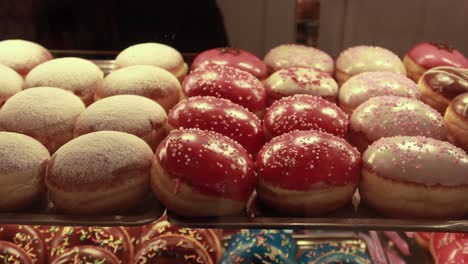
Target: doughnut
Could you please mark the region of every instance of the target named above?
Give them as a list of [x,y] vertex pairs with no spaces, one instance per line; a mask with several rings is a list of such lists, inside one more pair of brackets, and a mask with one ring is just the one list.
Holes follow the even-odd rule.
[[136,248],[140,243],[140,239],[143,229],[143,227],[141,226],[126,226],[124,227],[123,227],[127,232],[131,240],[133,247]]
[[266,92],[262,83],[252,75],[247,72],[232,67],[209,64],[193,71],[187,76],[182,84],[182,89],[186,97],[203,96],[212,96],[227,99],[248,109],[252,112],[260,116],[264,113],[266,102]]
[[363,72],[352,77],[343,84],[340,88],[338,97],[339,105],[346,113],[351,114],[360,105],[372,97],[388,95],[418,99],[420,98],[420,92],[416,83],[414,83],[411,79],[399,74],[391,72]]
[[340,86],[348,79],[353,76],[363,72],[375,72],[379,71],[392,72],[406,76],[406,70],[401,60],[397,55],[390,51],[381,47],[360,45],[358,46],[350,47],[340,53],[336,61],[335,76]]
[[338,106],[322,98],[310,95],[297,95],[283,98],[273,103],[267,110],[263,122],[266,138],[269,139],[296,130],[312,130],[330,133],[339,137],[343,137],[347,134],[349,121],[347,114],[342,111]]
[[149,241],[145,244],[141,246],[139,250],[135,254],[134,263],[137,264],[214,264],[208,253],[201,244],[194,239],[186,236],[175,234],[168,234],[166,235],[159,236]]
[[145,97],[133,95],[118,95],[102,99],[94,103],[81,113],[76,122],[74,132],[74,138],[88,133],[107,130],[110,131],[119,131],[128,133],[139,137],[145,141],[151,148],[155,149],[165,136],[165,131],[164,127],[167,122],[167,116],[165,110],[157,103]]
[[[40,232],[36,231],[33,227],[25,225],[2,225],[0,228],[0,241],[7,241],[12,243],[24,250],[31,259],[35,264],[45,264],[47,255],[46,250],[47,249],[46,244]],[[13,262],[5,262],[8,263],[15,263]],[[2,262],[0,258],[0,263]]]
[[447,130],[447,136],[450,142],[468,152],[468,92],[458,96],[453,100],[445,113],[444,117],[445,123]]
[[2,105],[3,105],[5,101],[13,95],[22,90],[23,83],[23,79],[17,72],[10,68],[1,64],[0,65],[0,77],[1,75],[0,82],[0,109]]
[[18,39],[10,39],[6,40],[0,41],[0,63],[7,66],[11,68],[17,72],[23,77],[27,75],[29,71],[36,67],[38,65],[49,60],[53,59],[53,57],[47,49],[40,45],[36,43],[24,40]]
[[459,51],[447,45],[443,44],[427,42],[423,42],[418,44],[411,48],[405,56],[403,60],[404,65],[407,71],[408,77],[417,82],[423,74],[423,73],[429,69],[440,66],[447,66],[463,68],[468,68],[468,59]]
[[181,83],[188,71],[188,67],[180,53],[175,49],[166,45],[158,43],[141,43],[128,47],[119,53],[115,60],[115,68],[117,69],[137,65],[149,65],[162,68],[173,74]]
[[197,128],[203,130],[208,130],[217,132],[226,136],[238,142],[251,154],[256,154],[265,143],[264,134],[261,122],[258,117],[241,106],[225,99],[208,96],[202,97],[197,96],[186,99],[180,102],[168,112],[168,124],[167,129],[170,130],[181,128]]
[[385,215],[392,217],[438,219],[451,219],[461,217],[468,213],[468,198],[466,194],[468,190],[468,156],[464,151],[446,142],[424,137],[399,136],[395,137],[383,138],[373,143],[363,154],[362,176],[359,188],[361,199],[370,207]]
[[50,153],[54,153],[58,148],[73,138],[73,129],[77,118],[85,108],[85,106],[79,97],[67,91],[58,88],[46,87],[39,87],[37,88],[24,90],[12,96],[3,106],[0,110],[0,131],[16,132],[30,136],[42,143],[48,149]]
[[434,259],[438,259],[437,258],[441,250],[443,249],[453,242],[461,239],[468,238],[468,234],[460,233],[449,233],[435,232],[431,237],[429,243],[429,248],[430,252]]
[[352,145],[356,146],[360,152],[364,152],[371,143],[381,138],[396,136],[424,136],[436,139],[443,140],[446,138],[446,131],[443,118],[440,113],[420,101],[415,99],[393,96],[378,96],[370,99],[356,108],[350,118],[349,141]]
[[108,214],[125,211],[139,204],[149,193],[149,187],[150,175],[153,153],[151,149],[144,141],[137,137],[126,133],[113,131],[100,131],[87,134],[74,139],[59,149],[51,158],[47,166],[46,184],[49,192],[49,198],[58,210],[70,214],[97,215]]
[[61,88],[71,92],[81,98],[86,105],[92,104],[95,90],[103,79],[104,74],[97,65],[90,61],[85,59],[73,57],[66,57],[64,58],[58,58],[45,62],[31,70],[25,78],[24,87],[27,88],[40,87],[44,86]]
[[216,48],[205,51],[196,56],[191,66],[192,70],[202,67],[208,64],[214,64],[228,66],[236,68],[247,72],[254,76],[258,79],[262,80],[266,78],[268,73],[265,63],[253,54],[244,50],[232,47],[223,47],[221,48]]
[[314,244],[302,254],[298,261],[298,264],[327,264],[331,263],[350,264],[369,264],[373,263],[370,257],[367,253],[357,246],[351,245],[346,245],[339,243],[332,242],[326,243]]
[[435,260],[435,264],[458,264],[467,263],[468,261],[468,239],[462,239],[453,242],[444,248],[440,251],[438,256]]
[[332,76],[334,72],[334,60],[329,55],[322,51],[313,47],[297,44],[282,44],[271,49],[264,57],[264,61],[267,66],[270,73],[280,70],[294,67],[307,68],[311,68],[328,74]]
[[46,164],[50,157],[48,150],[36,140],[28,136],[20,134],[8,132],[0,132],[0,198],[0,212],[20,210],[31,206],[44,198],[45,190],[44,180],[46,171]]
[[282,230],[270,229],[252,229],[248,230],[241,230],[233,235],[232,235],[230,240],[226,247],[226,252],[233,250],[240,244],[250,243],[253,241],[260,243],[265,243],[270,245],[274,247],[280,251],[282,255],[291,260],[295,260],[298,251],[298,247],[297,243],[293,237],[289,234]]
[[96,101],[105,97],[123,94],[128,94],[144,96],[157,102],[164,108],[166,112],[178,102],[181,91],[180,84],[175,77],[165,70],[154,66],[142,65],[138,65],[134,66],[131,66],[117,70],[107,75],[98,87],[95,92],[94,98]]
[[218,263],[222,255],[222,249],[220,240],[217,235],[212,229],[208,229],[188,228],[175,225],[170,223],[166,220],[159,220],[149,225],[144,227],[141,236],[140,243],[143,244],[156,238],[164,235],[171,234],[181,235],[186,237],[190,237],[200,243],[208,253],[213,263]]
[[231,139],[216,132],[193,129],[173,130],[165,140],[161,142],[156,151],[151,176],[151,183],[153,192],[165,206],[169,210],[182,216],[202,217],[225,216],[239,214],[244,208],[253,191],[256,180],[253,161],[245,149],[239,144]]
[[0,262],[6,263],[8,264],[12,263],[13,264],[33,264],[35,263],[28,255],[23,249],[10,242],[2,241],[0,241]]
[[261,149],[256,160],[258,179],[256,191],[259,199],[262,204],[282,214],[302,216],[313,216],[328,213],[349,203],[356,190],[360,175],[360,166],[361,160],[359,152],[343,139],[330,134],[316,131],[294,131],[274,138]]
[[429,241],[430,241],[433,234],[432,232],[416,232],[414,236],[415,241],[416,241],[419,246],[425,249],[429,249]]
[[58,231],[60,231],[60,227],[56,226],[33,226],[34,229],[40,233],[41,233],[41,237],[42,236],[46,246],[46,251],[49,252],[50,248],[50,243],[55,236]]
[[[92,246],[101,248],[115,255],[121,264],[133,263],[134,251],[129,234],[121,227],[62,227],[60,230],[51,242],[51,248],[49,252],[49,262],[58,261],[63,255],[67,256],[69,251],[81,246]],[[84,251],[79,250],[75,255],[80,256],[82,253],[91,252],[86,250]],[[102,254],[97,254],[98,256]]]
[[119,264],[121,263],[115,255],[108,251],[95,246],[79,246],[71,249],[62,255],[54,259],[50,264],[89,264]]
[[288,68],[279,70],[272,74],[269,78],[264,81],[264,83],[268,98],[268,105],[271,105],[275,101],[285,97],[297,94],[307,94],[321,97],[335,103],[338,93],[338,86],[334,79],[327,74],[310,68]]

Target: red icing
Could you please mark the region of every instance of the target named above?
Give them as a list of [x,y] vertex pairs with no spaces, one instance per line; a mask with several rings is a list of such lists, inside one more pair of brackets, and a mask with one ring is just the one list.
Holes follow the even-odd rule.
[[188,97],[199,96],[213,96],[226,99],[243,106],[254,112],[264,109],[266,104],[266,91],[261,82],[252,75],[244,71],[232,67],[215,65],[207,65],[206,67],[200,68],[187,75],[182,84],[182,88],[184,92]]
[[461,53],[457,50],[444,45],[438,44],[429,43],[425,42],[426,43],[421,43],[412,48],[408,53],[408,56],[412,59],[418,64],[422,66],[427,69],[439,66],[448,66],[468,68],[468,59]]
[[239,144],[229,138],[215,132],[192,129],[185,129],[183,130],[174,130],[169,135],[158,147],[155,154],[161,165],[174,180],[179,179],[193,188],[204,194],[239,200],[245,200],[249,198],[253,190],[256,181],[253,162],[244,148]]
[[306,191],[311,189],[337,185],[345,185],[351,183],[357,183],[360,176],[360,170],[361,158],[359,152],[343,139],[327,133],[312,131],[296,131],[274,138],[262,148],[257,157],[257,165],[259,177],[267,183],[287,189],[300,190]]
[[267,77],[267,67],[264,62],[257,57],[253,54],[249,52],[240,49],[229,47],[225,47],[223,48],[217,48],[205,51],[199,54],[194,60],[192,64],[192,69],[195,69],[205,65],[210,64],[225,65],[237,68],[244,71],[248,72],[254,76],[259,79],[263,79]]
[[46,263],[46,257],[45,253],[47,248],[43,238],[42,234],[34,229],[33,227],[24,225],[4,225],[0,227],[0,240],[12,242],[17,246],[23,249],[32,260],[37,264],[41,264]]
[[331,133],[336,136],[343,137],[346,135],[349,123],[347,114],[342,111],[338,106],[322,98],[310,95],[296,95],[291,97],[286,97],[274,103],[266,112],[264,120],[264,126],[266,131],[273,137],[287,133],[296,130],[314,130]]
[[467,234],[461,233],[434,233],[431,239],[430,244],[431,242],[430,247],[433,252],[432,253],[436,255],[444,248],[453,242],[464,238],[468,238],[468,232]]
[[228,100],[212,97],[193,97],[180,102],[168,112],[168,123],[174,128],[197,128],[203,130],[208,130],[217,132],[231,138],[239,143],[251,154],[257,153],[264,143],[264,138],[262,125],[258,117],[239,105],[235,104]]
[[422,239],[427,242],[430,241],[431,237],[433,233],[431,232],[417,232],[417,235]]
[[468,239],[462,239],[453,242],[439,252],[436,263],[441,264],[459,264],[468,263]]
[[12,243],[4,241],[0,241],[0,259],[1,263],[10,264],[33,264],[34,262],[23,249],[19,247]]

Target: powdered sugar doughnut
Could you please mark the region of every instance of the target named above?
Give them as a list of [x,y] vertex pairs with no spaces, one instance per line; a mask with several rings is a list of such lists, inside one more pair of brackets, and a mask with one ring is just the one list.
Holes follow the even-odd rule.
[[71,263],[76,264],[85,264],[89,263],[96,264],[102,263],[103,264],[117,264],[121,263],[115,255],[108,251],[95,246],[79,246],[73,248],[51,262],[51,264],[67,264]]
[[135,65],[150,65],[162,68],[170,72],[181,82],[182,82],[188,70],[188,66],[184,62],[182,55],[175,49],[166,45],[158,43],[141,43],[129,47],[119,53],[115,60],[115,65],[116,69],[122,68]]
[[167,111],[175,105],[179,100],[179,96],[181,92],[181,87],[179,82],[174,76],[164,69],[153,66],[145,65],[137,65],[123,68],[115,71],[106,76],[102,83],[96,90],[94,98],[96,101],[103,98],[115,95],[124,94],[130,94],[144,96],[157,102]]
[[270,104],[279,99],[297,94],[307,94],[321,97],[335,103],[338,92],[338,85],[328,74],[309,68],[288,68],[286,69],[282,69],[274,73],[267,79],[264,82],[268,97],[268,103]]
[[17,72],[10,68],[1,64],[0,65],[0,108],[6,100],[13,95],[22,90],[23,80],[23,79]]
[[62,89],[49,87],[40,87],[21,91],[10,98],[3,106],[0,110],[0,130],[20,133],[31,136],[41,142],[48,149],[50,153],[54,153],[58,148],[67,142],[72,139],[75,122],[78,117],[85,108],[85,106],[80,98],[69,92]]
[[103,78],[103,73],[97,65],[90,61],[84,59],[73,57],[66,57],[50,60],[40,65],[29,72],[25,79],[24,87],[28,88],[44,86],[61,88],[70,91],[81,98],[86,105],[92,104],[94,92],[99,85]]
[[144,141],[137,137],[126,133],[114,131],[100,131],[78,137],[63,146],[53,155],[48,164],[46,179],[50,199],[58,209],[66,213],[81,214],[101,214],[125,211],[139,203],[148,195],[150,170],[153,156],[152,150]]
[[361,197],[365,203],[386,215],[410,218],[452,218],[464,216],[468,213],[468,198],[466,194],[468,190],[468,156],[464,151],[446,142],[424,137],[402,137],[383,138],[373,143],[363,154],[362,178],[359,187]]
[[336,61],[336,68],[335,75],[340,86],[348,79],[353,76],[363,72],[382,71],[387,71],[392,72],[406,76],[406,70],[401,60],[397,55],[390,51],[381,47],[360,45],[349,48],[340,53]]
[[93,132],[108,130],[125,132],[139,137],[145,141],[151,147],[155,149],[165,136],[165,132],[164,127],[167,120],[167,116],[163,108],[157,103],[147,98],[134,95],[118,95],[102,99],[89,106],[77,119],[74,131],[74,137]]
[[333,75],[334,71],[334,60],[327,54],[321,50],[303,45],[293,44],[284,44],[275,47],[268,52],[264,58],[264,62],[268,67],[270,72],[274,72],[282,69],[294,67],[298,67],[311,68]]
[[342,109],[349,114],[350,114],[360,105],[372,97],[390,95],[402,97],[419,99],[420,93],[417,84],[410,79],[402,75],[391,72],[363,72],[352,77],[348,80],[340,87],[339,96],[339,104]]
[[415,99],[392,96],[378,96],[370,99],[358,107],[351,116],[350,121],[349,142],[356,146],[362,152],[373,142],[381,138],[396,136],[424,136],[441,140],[446,139],[446,131],[443,118],[438,112],[422,102]]
[[0,41],[0,64],[3,64],[13,69],[17,72],[24,77],[28,74],[28,72],[38,65],[53,58],[49,51],[40,45],[29,41],[17,39],[6,40]]
[[44,179],[45,175],[46,163],[50,157],[49,153],[45,147],[37,141],[30,137],[21,134],[6,132],[0,132],[0,196],[3,197],[0,201],[0,211],[7,211],[20,209],[28,206],[39,200],[45,191]]

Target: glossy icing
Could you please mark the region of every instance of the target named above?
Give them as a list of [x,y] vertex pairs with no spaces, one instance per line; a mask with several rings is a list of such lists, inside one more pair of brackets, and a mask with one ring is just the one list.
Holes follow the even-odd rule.
[[352,77],[341,86],[339,93],[339,104],[354,109],[369,99],[373,97],[387,95],[391,95],[410,98],[414,98],[418,99],[420,96],[420,92],[416,83],[414,83],[411,79],[399,74],[391,72],[363,72]]
[[328,264],[332,263],[349,264],[371,264],[372,262],[368,254],[364,251],[356,246],[344,245],[340,243],[323,243],[319,244],[315,244],[309,249],[302,254],[298,261],[298,264]]
[[209,255],[200,243],[191,238],[179,235],[171,234],[159,236],[145,244],[136,252],[134,262],[131,262],[137,264],[209,264],[213,264],[213,263]]
[[468,93],[468,69],[451,67],[447,66],[443,66],[439,67],[433,68],[425,72],[421,78],[426,85],[431,89],[436,92],[442,94],[445,98],[452,99],[457,96],[463,93]]
[[363,154],[363,167],[367,168],[376,173],[380,176],[395,180],[427,185],[428,186],[440,185],[445,186],[456,186],[468,184],[468,156],[464,151],[447,142],[425,137],[416,137],[401,136],[397,137],[383,138],[373,143]]
[[[43,236],[33,228],[31,226],[21,225],[2,225],[0,228],[0,240],[4,241],[8,241],[13,243],[17,246],[23,249],[35,264],[46,264],[46,245]],[[1,258],[0,261],[1,264]]]
[[118,258],[115,255],[108,251],[98,247],[88,246],[79,246],[73,248],[51,262],[51,264],[119,264],[120,262]]
[[308,95],[295,95],[288,97],[282,98],[269,107],[264,117],[264,123],[265,131],[273,137],[297,130],[313,130],[330,133],[336,136],[343,137],[347,134],[349,121],[347,114],[342,111],[337,105],[319,97]]
[[446,247],[453,242],[457,240],[460,240],[464,238],[468,238],[468,234],[462,233],[448,233],[436,232],[431,236],[430,243],[430,248],[433,252],[432,253],[436,255],[444,248]]
[[378,96],[370,99],[355,109],[350,119],[350,128],[353,132],[362,133],[366,139],[372,142],[384,137],[401,136],[425,136],[442,140],[446,138],[446,133],[443,118],[440,113],[429,106],[416,99],[407,98],[392,96]]
[[468,239],[463,239],[455,241],[443,249],[438,253],[437,262],[435,263],[440,264],[464,264],[468,263]]
[[360,175],[360,166],[361,160],[359,152],[343,139],[330,134],[314,131],[295,131],[274,138],[262,148],[257,157],[258,176],[264,181],[273,185],[288,189],[299,190],[319,189],[337,185],[344,185],[358,182]]
[[338,92],[338,85],[333,78],[331,78],[328,74],[309,68],[288,68],[286,69],[282,69],[272,74],[264,83],[269,98],[276,100],[286,96],[291,96],[297,94],[306,94],[323,97],[333,98],[337,96]]
[[199,54],[194,60],[192,64],[192,69],[195,69],[204,66],[208,64],[213,64],[230,66],[248,72],[254,76],[259,79],[263,79],[267,77],[267,68],[264,62],[257,57],[253,54],[244,50],[232,47],[221,47],[223,48],[218,48],[207,50]]
[[8,264],[34,264],[34,262],[28,255],[24,250],[12,243],[4,241],[0,241],[0,262],[2,262]]
[[457,50],[449,46],[442,44],[424,42],[414,46],[408,53],[409,57],[418,64],[425,68],[431,68],[439,66],[448,66],[468,68],[468,61],[466,57],[461,53]]
[[250,112],[245,108],[228,100],[209,96],[204,97],[195,97],[189,98],[180,102],[169,111],[168,118],[168,124],[176,129],[181,128],[197,128],[203,130],[208,130],[217,132],[231,138],[241,144],[249,153],[253,154],[258,152],[265,142],[263,130],[261,122],[256,115]]
[[351,47],[343,51],[336,60],[336,69],[346,74],[353,75],[364,72],[379,71],[387,71],[392,72],[406,76],[406,70],[401,60],[397,55],[390,51],[381,47],[360,45],[358,46]]
[[212,96],[226,99],[243,106],[253,112],[254,112],[264,109],[266,104],[266,93],[265,89],[260,81],[252,75],[247,72],[232,67],[209,64],[194,71],[187,75],[182,84],[183,91],[187,97],[200,96]]
[[200,192],[209,195],[213,195],[242,201],[248,199],[253,191],[256,180],[254,168],[254,164],[250,156],[240,144],[227,137],[215,132],[195,129],[185,129],[181,130],[174,130],[168,136],[157,148],[155,155],[162,167],[170,176],[174,181],[181,181],[196,189]]
[[452,107],[455,112],[464,117],[468,117],[468,93],[464,93],[454,98],[451,104]]
[[284,44],[273,48],[266,55],[264,59],[265,64],[274,71],[287,68],[296,67],[312,68],[332,75],[334,71],[334,60],[327,54],[321,50],[303,45],[293,44]]

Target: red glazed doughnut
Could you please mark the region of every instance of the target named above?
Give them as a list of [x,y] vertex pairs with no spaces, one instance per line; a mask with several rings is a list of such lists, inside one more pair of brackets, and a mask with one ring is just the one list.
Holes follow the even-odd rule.
[[133,246],[130,238],[127,232],[122,227],[62,227],[61,229],[51,242],[51,248],[49,254],[49,262],[52,262],[73,249],[77,246],[96,246],[108,251],[116,256],[120,260],[119,263],[123,264],[132,263],[134,255]]
[[181,235],[171,234],[163,235],[149,241],[141,247],[135,254],[134,264],[212,264],[214,263],[207,252],[202,245],[192,238]]
[[431,238],[434,233],[430,232],[416,232],[414,235],[415,240],[419,246],[420,246],[425,249],[429,249],[429,243],[431,239]]
[[71,249],[62,255],[54,259],[50,264],[89,264],[117,264],[121,263],[117,257],[109,251],[102,249],[98,247],[90,246],[78,246],[80,247],[75,247]]
[[71,141],[58,150],[51,158],[47,167],[46,184],[48,188],[50,199],[58,210],[71,214],[107,214],[125,211],[139,204],[149,193],[150,172],[153,156],[152,150],[144,141],[137,137],[126,133],[113,131],[100,131],[81,136]]
[[294,96],[282,98],[269,107],[265,115],[263,124],[266,136],[268,139],[296,130],[312,130],[330,133],[339,137],[343,137],[347,134],[349,121],[347,114],[342,111],[338,106],[326,100],[319,97],[308,95],[294,95]]
[[447,136],[450,141],[451,142],[456,145],[468,152],[468,93],[463,93],[465,94],[460,95],[453,99],[453,100],[445,113],[444,118],[447,130]]
[[195,97],[189,98],[180,102],[173,108],[169,111],[168,118],[168,130],[183,128],[197,128],[203,130],[208,130],[217,132],[231,138],[239,143],[251,154],[256,154],[265,142],[263,130],[261,122],[258,117],[241,106],[225,99],[208,96],[204,97]]
[[194,60],[191,66],[192,70],[201,67],[205,66],[208,64],[213,64],[229,66],[245,71],[251,74],[257,78],[261,80],[267,77],[267,68],[263,61],[253,54],[244,50],[232,47],[225,47],[221,48],[218,48],[207,50],[199,54]]
[[468,59],[461,53],[457,50],[447,45],[443,44],[425,42],[416,45],[405,55],[403,62],[406,68],[409,78],[413,79],[416,83],[426,70],[440,66],[447,66],[464,68],[468,68]]
[[71,92],[81,98],[86,105],[92,104],[95,90],[99,85],[103,78],[104,74],[97,65],[90,61],[81,58],[71,57],[65,57],[51,60],[41,64],[29,72],[25,79],[24,87],[27,88],[40,87],[44,86],[61,88]]
[[274,138],[262,148],[257,157],[258,178],[257,193],[261,202],[271,208],[282,213],[305,216],[323,214],[334,210],[350,202],[358,184],[360,173],[360,166],[361,160],[359,152],[343,139],[327,133],[312,131],[295,131],[284,135]]
[[31,70],[38,65],[53,58],[49,51],[40,45],[29,41],[17,39],[6,40],[0,41],[0,63],[9,67],[13,69],[17,72],[24,78],[28,73]]
[[131,46],[119,53],[115,60],[115,68],[117,69],[137,65],[149,65],[162,68],[172,73],[181,83],[188,71],[188,66],[184,62],[182,55],[178,51],[171,47],[160,43],[144,43]]
[[1,261],[8,264],[12,263],[15,264],[34,264],[33,260],[32,260],[24,250],[12,243],[4,241],[0,241],[0,261]]
[[424,136],[436,139],[443,140],[446,138],[446,131],[443,118],[438,112],[427,105],[416,99],[391,96],[378,96],[370,99],[358,107],[351,116],[350,121],[349,142],[358,148],[361,152],[365,151],[371,143],[381,138],[396,136]]
[[435,263],[438,264],[461,264],[468,263],[468,239],[462,239],[453,242],[440,251]]
[[[31,259],[35,264],[45,264],[47,255],[46,251],[47,247],[45,242],[41,234],[32,227],[24,225],[2,225],[0,228],[0,241],[7,241],[13,243],[17,246],[24,250]],[[6,262],[9,263],[15,263],[13,262]]]
[[455,241],[460,240],[466,238],[468,238],[468,234],[460,233],[449,233],[435,232],[437,233],[433,233],[429,242],[429,248],[430,252],[434,259],[437,259],[438,256],[441,250],[442,250],[449,245]]
[[217,234],[214,230],[210,229],[205,229],[187,228],[179,226],[172,224],[165,220],[161,220],[153,223],[149,225],[144,227],[142,232],[141,239],[141,244],[144,244],[149,241],[159,237],[163,235],[172,234],[180,235],[192,238],[198,242],[203,246],[210,256],[214,264],[219,262],[222,256],[222,248],[220,240]]
[[72,139],[74,125],[78,117],[85,108],[85,106],[80,98],[69,92],[61,89],[48,87],[40,87],[38,88],[24,90],[11,97],[3,106],[0,110],[0,130],[21,133],[32,137],[40,142],[48,149],[50,153],[54,153],[58,148],[67,142]]
[[275,101],[285,97],[297,94],[307,94],[321,97],[335,103],[338,93],[338,86],[334,79],[327,74],[310,68],[288,68],[286,69],[282,69],[274,73],[267,79],[264,82],[268,98],[268,104],[270,105]]
[[468,156],[464,151],[446,142],[424,137],[412,137],[403,136],[397,137],[383,138],[373,143],[363,154],[363,162],[362,175],[359,190],[361,198],[366,204],[384,214],[391,216],[409,218],[436,218],[449,219],[465,216],[468,212],[468,198],[466,194],[468,190]]
[[360,105],[372,97],[388,95],[419,99],[420,97],[420,93],[417,84],[410,79],[402,75],[391,72],[363,72],[352,77],[341,86],[339,92],[339,105],[346,113],[351,114]]
[[177,79],[166,70],[154,66],[144,65],[135,65],[114,71],[105,77],[100,86],[96,89],[94,97],[96,101],[103,98],[115,95],[128,94],[144,96],[157,102],[167,111],[171,108],[178,102],[181,91],[180,84]]
[[326,53],[318,49],[304,45],[292,44],[284,44],[275,47],[268,52],[264,57],[264,61],[268,68],[270,73],[283,69],[294,67],[312,68],[326,73],[331,76],[334,72],[334,60]]
[[226,99],[245,107],[254,113],[260,116],[264,113],[266,102],[266,93],[262,83],[252,75],[247,72],[232,67],[209,64],[190,73],[186,78],[182,84],[183,93],[188,97],[201,96],[212,96]]
[[253,191],[256,179],[254,169],[254,164],[246,150],[239,144],[231,139],[215,132],[195,129],[173,130],[166,139],[161,143],[157,149],[152,171],[152,190],[167,209],[183,216],[190,216],[201,217],[234,215],[240,213],[244,208]]
[[165,110],[157,103],[145,97],[133,95],[116,95],[98,101],[89,106],[78,118],[75,125],[74,133],[74,137],[93,132],[100,131],[120,131],[135,135],[143,139],[153,150],[165,138],[165,131],[164,127],[167,122],[167,116]]
[[0,82],[0,109],[6,100],[18,92],[22,91],[23,79],[17,72],[10,68],[1,64],[0,65],[0,77],[1,75]]
[[46,171],[46,164],[50,157],[49,153],[45,147],[36,140],[28,136],[20,134],[8,132],[0,132],[0,198],[0,212],[11,211],[16,211],[33,205],[44,198],[45,190],[44,178]]
[[381,47],[360,45],[358,46],[351,47],[341,52],[336,61],[336,65],[335,76],[340,86],[348,79],[353,76],[363,72],[372,72],[381,71],[392,72],[406,76],[406,70],[401,60],[397,55],[390,51]]

